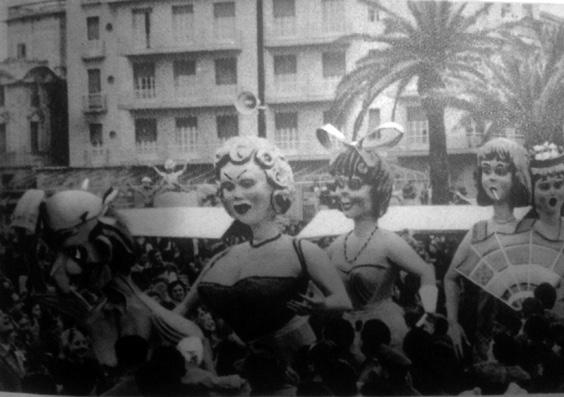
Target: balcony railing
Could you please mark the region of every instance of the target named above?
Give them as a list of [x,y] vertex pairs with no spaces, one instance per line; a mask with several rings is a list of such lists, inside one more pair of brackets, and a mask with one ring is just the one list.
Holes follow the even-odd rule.
[[155,77],[144,77],[142,78],[138,78],[135,82],[135,97],[138,99],[149,99],[156,98],[157,94],[156,89]]
[[10,5],[8,8],[8,19],[22,18],[35,15],[44,14],[60,13],[65,11],[65,0],[43,0],[45,1],[27,2],[25,4],[17,5]]
[[96,93],[94,94],[90,94],[83,96],[83,109],[84,113],[92,113],[105,112],[107,109],[106,99],[106,95],[101,93]]
[[321,77],[301,80],[298,76],[293,80],[286,77],[275,77],[272,89],[268,89],[267,94],[268,101],[277,102],[283,102],[286,100],[295,101],[296,99],[303,100],[311,99],[312,100],[332,100],[334,97],[335,90],[340,80],[340,77],[322,79]]
[[0,167],[4,167],[41,166],[47,166],[56,165],[56,161],[51,154],[42,152],[38,153],[24,152],[9,151],[0,153]]
[[105,42],[102,40],[90,40],[83,42],[82,49],[82,59],[92,59],[101,58],[105,56]]

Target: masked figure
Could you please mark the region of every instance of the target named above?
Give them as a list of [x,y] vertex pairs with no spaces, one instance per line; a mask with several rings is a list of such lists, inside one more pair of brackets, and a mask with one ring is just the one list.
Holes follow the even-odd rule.
[[495,296],[508,305],[517,308],[527,292],[519,285],[519,274],[530,269],[516,266],[523,263],[528,264],[529,255],[524,255],[523,249],[528,246],[529,233],[515,234],[518,222],[513,213],[514,208],[529,205],[530,189],[529,163],[525,149],[515,142],[504,138],[497,138],[488,142],[478,150],[476,182],[478,191],[477,202],[481,206],[493,205],[493,217],[474,225],[461,242],[453,258],[444,280],[447,312],[450,324],[449,331],[458,353],[462,354],[463,342],[466,338],[463,330],[459,323],[460,277],[465,277],[490,294],[480,293],[477,305],[472,311],[474,318],[469,321],[477,327],[473,335],[476,356],[485,358],[490,336],[492,322],[498,308],[497,301],[489,295]]
[[[387,211],[392,192],[393,178],[387,165],[375,150],[382,146],[368,136],[364,141],[345,145],[337,153],[330,163],[330,172],[335,178],[336,193],[341,210],[346,217],[355,221],[353,230],[337,238],[328,249],[329,256],[339,270],[353,305],[353,310],[345,313],[344,318],[348,320],[357,331],[353,352],[359,361],[364,357],[360,351],[360,333],[365,322],[372,319],[379,319],[387,325],[391,332],[392,338],[391,345],[401,350],[404,337],[408,330],[404,317],[403,309],[392,300],[393,289],[401,270],[420,276],[421,280],[420,297],[426,313],[436,311],[437,291],[434,268],[423,261],[419,255],[397,234],[379,227],[378,221]],[[373,133],[379,135],[383,130],[394,129],[400,132],[404,129],[395,123],[386,123]],[[399,140],[396,134],[393,141]]]
[[[117,192],[109,191],[102,199],[86,191],[77,190],[59,192],[43,200],[41,204],[39,226],[42,236],[56,256],[50,271],[50,277],[59,293],[55,296],[44,294],[38,298],[44,298],[44,303],[70,315],[85,326],[92,342],[92,348],[97,359],[101,364],[112,366],[116,364],[114,345],[118,338],[125,335],[139,335],[148,340],[173,345],[186,336],[202,336],[200,329],[187,319],[165,309],[142,292],[131,280],[130,270],[135,261],[134,244],[130,235],[116,217],[106,216],[108,205]],[[84,293],[99,298],[92,307],[82,297]]]
[[[315,311],[336,311],[348,309],[350,303],[336,269],[330,263],[325,253],[312,243],[299,241],[281,233],[275,215],[284,213],[290,208],[294,182],[291,168],[279,151],[264,139],[252,137],[237,137],[229,140],[216,152],[215,171],[220,183],[220,197],[227,212],[235,219],[249,226],[252,233],[252,240],[232,246],[214,257],[204,269],[183,304],[186,311],[194,310],[199,299],[215,314],[223,318],[252,351],[263,346],[288,363],[297,350],[314,342],[315,337],[305,315]],[[310,281],[322,292],[318,295],[312,296],[305,295]]]

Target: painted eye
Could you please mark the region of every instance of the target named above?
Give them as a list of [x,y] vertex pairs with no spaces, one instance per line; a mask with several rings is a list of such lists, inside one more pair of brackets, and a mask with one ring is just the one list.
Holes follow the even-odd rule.
[[554,182],[553,187],[554,185],[554,188],[558,190],[559,189],[561,189],[564,183],[563,181],[556,181],[558,182]]
[[357,178],[353,178],[349,180],[349,188],[352,190],[360,190],[363,184],[361,180]]
[[361,175],[365,175],[368,173],[368,169],[367,165],[363,162],[359,162],[357,166],[357,172]]
[[545,182],[544,183],[540,183],[538,186],[539,190],[544,191],[548,191],[550,188],[550,184]]

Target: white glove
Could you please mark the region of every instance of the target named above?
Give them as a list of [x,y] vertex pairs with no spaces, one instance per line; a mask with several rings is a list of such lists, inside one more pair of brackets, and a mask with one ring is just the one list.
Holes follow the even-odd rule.
[[436,309],[438,294],[438,289],[435,285],[431,285],[427,284],[421,286],[419,290],[419,295],[421,299],[422,305],[426,313],[435,313]]

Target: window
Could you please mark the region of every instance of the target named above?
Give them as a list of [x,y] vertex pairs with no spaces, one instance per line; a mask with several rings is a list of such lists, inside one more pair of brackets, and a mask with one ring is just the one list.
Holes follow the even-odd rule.
[[91,145],[96,146],[102,146],[103,144],[103,133],[102,124],[96,123],[92,123],[89,125],[90,141]]
[[239,135],[238,120],[238,115],[220,115],[216,117],[217,131],[217,135],[220,140],[224,140]]
[[323,76],[325,78],[340,77],[344,75],[346,71],[346,59],[345,52],[327,52],[322,54]]
[[376,22],[380,21],[380,15],[379,10],[378,10],[374,8],[369,8],[368,13],[368,20],[371,22]]
[[237,65],[236,58],[224,58],[220,59],[215,59],[215,73],[216,85],[232,85],[237,83]]
[[194,31],[194,16],[193,7],[192,3],[187,5],[172,6],[173,22],[173,28],[175,40],[179,42],[186,40],[193,39]]
[[275,126],[276,130],[287,129],[297,129],[297,112],[286,112],[284,113],[275,113]]
[[408,143],[423,144],[428,142],[428,124],[425,112],[421,106],[411,106],[407,108],[407,125],[406,132]]
[[372,108],[374,109],[369,109],[368,118],[368,130],[367,132],[369,133],[373,131],[381,124],[380,117],[380,109],[376,108]]
[[296,112],[282,112],[275,114],[275,143],[283,150],[294,150],[298,148],[298,116]]
[[30,123],[30,142],[31,150],[32,154],[38,154],[39,152],[39,123],[34,121],[33,121],[31,122]]
[[186,117],[176,118],[175,138],[175,142],[177,146],[184,147],[192,147],[198,143],[198,119],[194,116]]
[[0,123],[0,153],[6,153],[7,151],[7,141],[6,128],[6,124],[2,123]]
[[222,2],[220,3],[214,3],[213,7],[214,21],[214,36],[219,39],[233,39],[235,34],[235,2]]
[[191,83],[196,73],[196,62],[193,60],[176,60],[173,65],[174,71],[174,78],[176,87],[180,87],[185,86]]
[[18,43],[20,44],[17,44],[17,59],[24,59],[27,57],[26,44],[22,43]]
[[295,0],[273,0],[273,14],[274,18],[295,17]]
[[344,30],[345,26],[345,8],[343,0],[322,0],[322,27],[325,32],[340,32]]
[[511,14],[512,8],[512,4],[508,3],[501,5],[501,17],[503,18]]
[[1,85],[0,85],[0,107],[4,107],[5,105],[5,86]]
[[132,9],[133,21],[133,34],[134,44],[136,48],[151,48],[151,42],[150,40],[151,36],[151,9]]
[[101,76],[100,69],[90,69],[87,71],[88,75],[88,93],[91,94],[99,94],[101,91]]
[[133,65],[134,79],[134,87],[137,98],[156,98],[155,67],[154,63],[136,63]]
[[293,75],[297,74],[297,60],[295,55],[278,55],[274,57],[274,73],[276,76],[283,75]]
[[235,3],[233,2],[223,2],[219,3],[214,3],[214,8],[213,6],[214,13],[214,17],[215,19],[224,18],[230,18],[235,17]]
[[140,143],[157,142],[157,126],[156,119],[144,119],[140,118],[135,120],[135,137],[136,143]]
[[323,112],[323,124],[325,124],[332,123],[333,119],[333,112],[332,112],[329,110]]
[[195,60],[178,60],[173,63],[174,75],[174,83],[175,81],[176,94],[180,96],[185,96],[190,95],[191,91],[193,92],[195,86],[196,64]]
[[39,107],[40,105],[39,87],[38,84],[34,84],[31,86],[30,99],[30,105],[33,107]]
[[87,23],[87,40],[91,41],[95,41],[100,39],[100,21],[99,17],[95,16],[93,17],[88,17],[86,21]]

